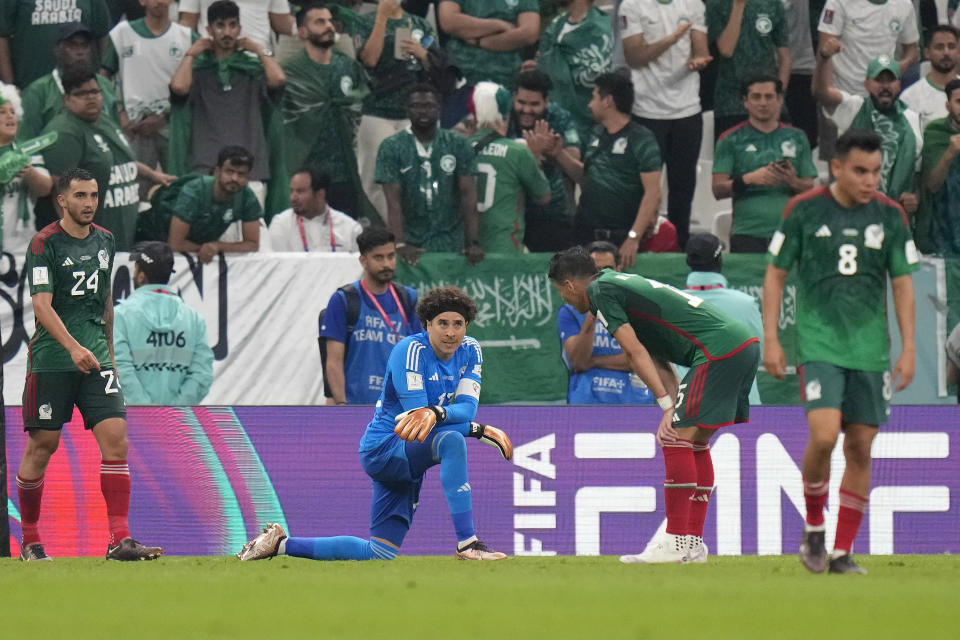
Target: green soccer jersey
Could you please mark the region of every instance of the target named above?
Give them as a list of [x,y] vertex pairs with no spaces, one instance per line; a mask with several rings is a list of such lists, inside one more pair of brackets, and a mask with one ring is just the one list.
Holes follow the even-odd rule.
[[395,183],[401,186],[405,242],[432,252],[458,252],[464,247],[464,233],[460,210],[459,177],[476,175],[476,161],[474,152],[467,139],[453,132],[437,127],[433,141],[428,145],[421,144],[409,129],[390,136],[380,146],[377,157],[375,178],[377,183]]
[[[491,51],[471,45],[456,37],[452,37],[446,46],[453,62],[471,85],[481,81],[494,81],[512,89],[522,62],[521,50],[502,52]],[[528,12],[539,13],[539,4],[537,0],[450,0],[460,6],[462,14],[476,18],[487,19],[500,19],[516,25],[518,16],[522,13]]]
[[573,115],[581,137],[587,137],[595,123],[587,106],[591,99],[596,77],[612,69],[613,36],[610,15],[593,6],[579,23],[572,23],[568,21],[569,11],[559,15],[547,26],[540,38],[539,66],[547,72],[554,84],[550,97],[564,107]]
[[346,183],[355,180],[356,162],[354,151],[357,128],[359,124],[361,102],[367,94],[367,78],[361,63],[334,50],[330,64],[322,65],[310,59],[305,51],[301,51],[285,62],[283,68],[286,75],[286,83],[281,101],[285,135],[284,140],[287,168],[292,171],[308,164],[323,167],[332,183]]
[[586,148],[584,157],[585,171],[580,204],[580,210],[594,228],[624,230],[633,226],[644,192],[640,174],[661,171],[661,159],[659,147],[653,133],[643,126],[631,121],[622,129],[612,134],[600,125],[596,127],[591,141]]
[[[533,218],[554,220],[569,222],[572,214],[571,192],[568,188],[568,180],[562,169],[548,158],[544,158],[542,170],[550,184],[551,198],[547,204],[540,204],[528,196],[525,203],[527,219]],[[563,139],[563,146],[581,149],[581,137],[572,117],[568,111],[556,103],[550,102],[544,118],[552,131],[561,135]],[[514,116],[508,127],[508,137],[518,139],[523,136]]]
[[[18,139],[28,139],[38,136],[53,118],[66,111],[63,98],[60,70],[55,70],[40,78],[27,87],[22,94],[23,117],[20,122],[18,133]],[[101,75],[96,76],[103,98],[103,113],[119,123],[118,103],[112,83]]]
[[[480,237],[482,247],[488,253],[511,253],[522,252],[525,227],[524,203],[526,196],[537,200],[550,192],[550,184],[539,168],[535,158],[525,144],[501,136],[486,144],[477,154],[477,208],[481,216]],[[469,141],[474,146],[492,133],[491,129],[480,129]]]
[[[724,134],[717,143],[714,156],[713,173],[741,176],[784,158],[788,159],[794,167],[798,176],[802,178],[818,176],[806,135],[801,130],[782,124],[771,133],[763,133],[745,122]],[[787,185],[781,184],[775,187],[749,185],[744,193],[734,196],[732,234],[743,235],[770,239],[779,226],[783,209],[794,193]]]
[[[400,60],[395,57],[396,35],[397,29],[410,29],[411,38],[420,42],[428,35],[436,40],[437,36],[432,26],[423,18],[404,12],[404,17],[400,19],[387,19],[382,52],[374,68],[368,70],[371,76],[371,92],[363,101],[362,114],[388,119],[398,120],[406,118],[406,105],[407,89],[417,82],[422,66],[419,60]],[[355,27],[354,43],[358,59],[373,30],[376,19],[376,11],[358,17]]]
[[796,197],[788,203],[781,225],[771,241],[768,259],[776,267],[789,270],[796,262],[799,276],[796,319],[799,347],[799,364],[814,361],[823,361],[845,368],[868,371],[886,371],[889,365],[889,344],[886,301],[887,273],[892,278],[910,274],[917,268],[918,256],[908,228],[906,216],[899,204],[879,193],[868,204],[847,208],[837,203],[827,187],[821,187]]
[[79,167],[90,171],[97,180],[100,200],[95,222],[114,234],[117,250],[128,251],[133,245],[137,217],[139,210],[139,186],[137,182],[138,169],[135,156],[118,124],[103,114],[93,123],[86,122],[69,112],[65,112],[52,119],[43,132],[57,131],[59,137],[54,144],[43,151],[44,160],[51,175],[61,175],[70,169]]
[[629,323],[638,339],[651,354],[666,361],[689,367],[730,356],[747,342],[756,339],[750,329],[741,322],[726,315],[713,305],[700,298],[665,284],[633,274],[626,274],[604,269],[600,276],[587,287],[590,309],[612,335],[622,326]]
[[[777,77],[779,66],[776,49],[788,46],[788,35],[782,0],[750,0],[745,6],[738,40],[731,58],[718,56],[714,106],[716,116],[721,117],[746,114],[742,99],[741,84],[750,77],[759,74],[771,74]],[[731,12],[733,0],[713,0],[706,4],[706,20],[708,31],[708,41],[713,45],[726,28]]]
[[[52,293],[52,306],[70,334],[78,343],[93,353],[102,368],[112,366],[103,317],[107,305],[110,301],[111,277],[115,251],[114,237],[110,232],[94,224],[89,227],[89,235],[81,240],[65,232],[59,222],[53,222],[35,235],[27,252],[25,270],[29,280],[30,294]],[[27,374],[42,371],[72,371],[76,370],[68,351],[38,322],[29,345]]]
[[62,26],[68,23],[79,22],[89,29],[95,40],[107,37],[111,24],[109,13],[104,0],[1,0],[0,5],[0,37],[9,38],[14,70],[15,84],[22,88],[51,71],[55,65],[54,51]]
[[217,241],[232,223],[239,221],[243,222],[258,221],[263,215],[263,211],[253,191],[247,187],[238,192],[228,202],[217,202],[213,197],[214,176],[199,176],[195,179],[184,184],[176,202],[174,215],[191,226],[187,237],[189,241],[199,244]]

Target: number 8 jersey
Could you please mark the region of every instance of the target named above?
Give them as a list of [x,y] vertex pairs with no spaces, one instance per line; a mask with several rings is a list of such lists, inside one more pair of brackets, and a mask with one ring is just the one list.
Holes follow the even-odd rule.
[[[103,316],[111,289],[111,278],[115,249],[114,234],[95,224],[90,225],[90,234],[82,240],[65,232],[58,222],[53,222],[35,235],[27,252],[25,267],[31,294],[52,293],[52,305],[72,337],[95,355],[102,367],[112,367],[105,333]],[[27,373],[43,371],[73,371],[75,367],[69,354],[43,326],[36,322],[36,329],[29,345]]]
[[825,186],[794,197],[785,207],[782,221],[769,246],[768,261],[777,267],[788,271],[796,262],[798,266],[797,325],[799,348],[799,364],[815,361],[826,362],[845,368],[867,371],[886,371],[889,367],[889,343],[886,305],[887,273],[893,278],[910,274],[917,269],[918,258],[903,209],[893,200],[879,193],[867,204],[847,208],[838,203]]

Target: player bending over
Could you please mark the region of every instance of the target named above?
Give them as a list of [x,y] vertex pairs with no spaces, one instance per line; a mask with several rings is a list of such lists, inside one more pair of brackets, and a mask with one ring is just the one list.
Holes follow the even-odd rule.
[[868,501],[871,467],[871,445],[880,425],[888,420],[891,384],[886,306],[887,273],[891,278],[896,315],[904,348],[893,372],[898,391],[906,387],[913,379],[915,363],[914,298],[911,275],[919,261],[901,205],[878,192],[882,162],[882,139],[873,132],[852,130],[839,137],[830,170],[836,182],[793,198],[787,205],[778,231],[771,240],[763,290],[764,366],[773,377],[784,378],[786,362],[777,331],[784,282],[791,267],[796,263],[799,285],[797,320],[801,391],[809,427],[809,439],[801,462],[807,515],[799,557],[808,570],[817,574],[827,569],[824,511],[829,485],[830,457],[841,430],[845,433],[843,448],[846,465],[840,487],[836,536],[829,568],[830,573],[866,573],[849,555]]
[[512,445],[507,435],[497,428],[474,422],[481,386],[482,355],[479,343],[465,332],[478,311],[473,300],[456,286],[431,290],[417,304],[417,314],[426,331],[405,338],[396,345],[389,356],[383,389],[374,416],[360,441],[360,463],[373,481],[370,540],[349,536],[321,538],[288,538],[281,524],[270,524],[238,553],[239,560],[257,560],[281,554],[320,560],[391,560],[396,556],[412,522],[425,472],[440,463],[440,477],[458,541],[455,557],[473,560],[501,560],[507,555],[491,550],[475,535],[465,437],[470,436],[497,447],[507,461],[512,457]]
[[[640,275],[619,273],[606,268],[600,273],[584,249],[577,247],[555,254],[550,263],[549,276],[565,301],[582,313],[591,311],[615,338],[628,358],[632,369],[652,391],[663,411],[656,437],[662,448],[666,470],[664,489],[667,524],[665,537],[640,554],[623,556],[619,560],[629,563],[706,562],[708,551],[701,538],[715,478],[708,443],[718,427],[749,420],[749,393],[760,360],[760,344],[749,328],[702,299]],[[678,388],[675,374],[669,362],[691,367]]]

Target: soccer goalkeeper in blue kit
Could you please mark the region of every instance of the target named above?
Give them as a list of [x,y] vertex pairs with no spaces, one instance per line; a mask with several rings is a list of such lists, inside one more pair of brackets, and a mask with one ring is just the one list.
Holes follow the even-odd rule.
[[281,524],[270,524],[237,554],[241,561],[257,560],[282,554],[319,560],[389,560],[395,558],[412,522],[425,472],[434,465],[440,464],[440,478],[458,542],[456,558],[474,560],[501,560],[507,555],[488,548],[475,534],[465,437],[473,437],[498,448],[504,459],[512,459],[512,442],[501,429],[474,422],[481,386],[482,355],[479,343],[465,332],[478,311],[475,302],[457,287],[442,287],[428,292],[417,304],[417,314],[427,331],[404,338],[393,349],[389,357],[383,389],[373,417],[360,440],[360,463],[373,482],[369,540],[351,536],[319,538],[288,537]]

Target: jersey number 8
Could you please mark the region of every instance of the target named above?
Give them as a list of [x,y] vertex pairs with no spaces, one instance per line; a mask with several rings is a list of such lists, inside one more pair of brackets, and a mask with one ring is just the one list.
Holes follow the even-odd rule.
[[838,270],[840,274],[847,276],[856,275],[858,267],[857,262],[858,251],[856,246],[851,244],[844,244],[839,247],[839,257]]

